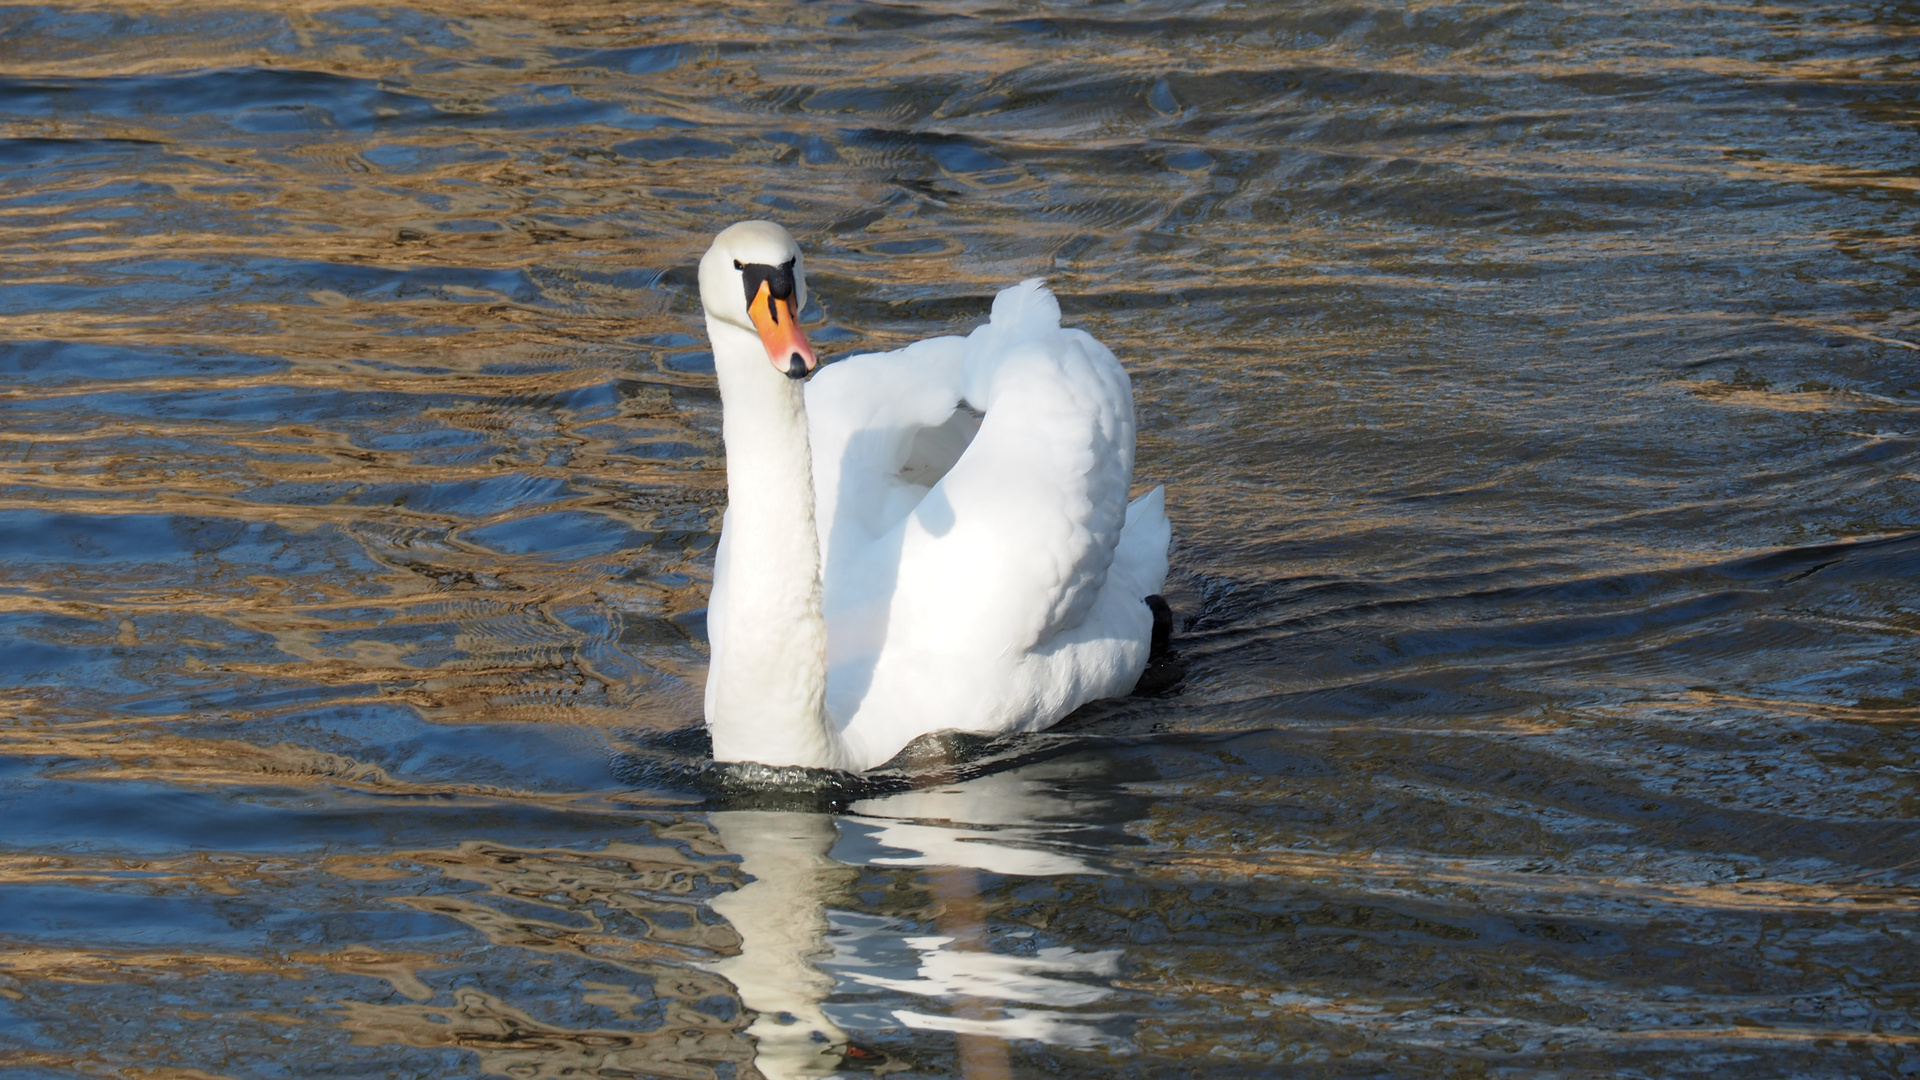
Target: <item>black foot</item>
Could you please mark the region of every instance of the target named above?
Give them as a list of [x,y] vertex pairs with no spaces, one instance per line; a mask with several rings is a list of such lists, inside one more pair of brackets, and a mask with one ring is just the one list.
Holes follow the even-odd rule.
[[1133,691],[1134,695],[1153,695],[1172,689],[1187,672],[1187,662],[1174,654],[1171,647],[1173,620],[1171,609],[1162,595],[1154,594],[1143,599],[1153,616],[1148,663]]
[[1171,639],[1173,624],[1172,613],[1169,604],[1161,594],[1153,594],[1144,598],[1144,602],[1152,612],[1153,622],[1150,641],[1149,665],[1165,657],[1171,650]]

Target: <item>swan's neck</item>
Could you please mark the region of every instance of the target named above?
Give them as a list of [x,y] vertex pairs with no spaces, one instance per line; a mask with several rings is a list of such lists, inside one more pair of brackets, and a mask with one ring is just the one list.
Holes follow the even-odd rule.
[[711,318],[707,321],[722,395],[728,495],[724,657],[716,658],[709,718],[715,760],[818,767],[841,766],[825,722],[826,626],[822,610],[821,559],[815,516],[811,457],[802,383],[774,371],[756,334]]

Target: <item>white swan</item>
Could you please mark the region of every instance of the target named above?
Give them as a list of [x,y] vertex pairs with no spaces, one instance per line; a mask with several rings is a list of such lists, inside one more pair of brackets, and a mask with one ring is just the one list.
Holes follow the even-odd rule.
[[1127,503],[1135,443],[1130,382],[1111,352],[1083,331],[1060,328],[1058,302],[1038,279],[1004,290],[994,300],[990,321],[967,337],[929,338],[899,351],[848,358],[801,382],[818,364],[795,319],[807,296],[802,252],[785,228],[751,220],[722,231],[700,263],[700,289],[722,397],[728,495],[707,618],[712,653],[704,705],[716,760],[855,770],[879,766],[919,735],[947,729],[984,733],[1042,730],[1085,702],[1130,692],[1148,660],[1154,616],[1143,600],[1165,585],[1169,531],[1161,488]]

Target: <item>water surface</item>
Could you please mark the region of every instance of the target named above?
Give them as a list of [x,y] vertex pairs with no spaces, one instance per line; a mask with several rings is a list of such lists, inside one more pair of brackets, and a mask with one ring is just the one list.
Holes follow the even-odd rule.
[[[1902,3],[956,3],[179,3],[0,7],[0,1068],[24,1077],[584,1076],[1887,1076],[1920,1073],[1920,168],[1920,10]],[[719,227],[761,215],[787,223],[810,251],[813,340],[837,356],[972,327],[999,287],[1039,274],[1131,370],[1140,414],[1139,485],[1167,485],[1185,680],[1163,693],[1089,707],[1047,736],[955,752],[950,773],[802,798],[759,796],[702,773],[703,612],[725,483],[718,403],[692,268]]]

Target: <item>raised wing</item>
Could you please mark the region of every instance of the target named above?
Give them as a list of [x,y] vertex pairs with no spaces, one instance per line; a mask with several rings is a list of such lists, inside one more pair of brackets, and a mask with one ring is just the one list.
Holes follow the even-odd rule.
[[830,608],[837,583],[861,574],[869,545],[900,522],[964,450],[968,440],[966,414],[960,407],[965,338],[945,337],[925,340],[894,352],[853,356],[820,369],[805,389],[825,587]]
[[1085,617],[1106,578],[1124,521],[1134,450],[1134,428],[1130,382],[1111,352],[1084,332],[1059,329],[1059,304],[1041,282],[1033,279],[997,296],[991,321],[968,338],[962,386],[968,403],[985,413],[978,434],[962,457],[902,524],[898,583],[894,619],[912,628],[915,646],[941,652],[1025,652]]
[[[1110,352],[1083,332],[1059,329],[1059,305],[1040,282],[1028,281],[997,296],[990,322],[965,339],[928,343],[946,377],[882,382],[912,350],[883,357],[867,371],[847,369],[862,388],[831,391],[844,396],[815,453],[816,482],[823,496],[838,479],[826,591],[829,638],[828,711],[846,750],[854,760],[878,764],[919,733],[946,728],[985,731],[1049,724],[1072,705],[1110,691],[1143,659],[1151,618],[1137,596],[1101,598],[1107,578],[1140,576],[1114,562],[1125,524],[1134,439],[1130,382]],[[930,478],[965,433],[953,410],[969,406],[984,413],[976,435],[930,489],[912,481]],[[885,499],[857,497],[852,482]],[[821,475],[829,459],[838,476]]]
[[[836,389],[835,421],[817,427],[816,482],[824,506],[834,490],[828,578],[830,624],[842,640],[829,648],[841,658],[881,647],[947,656],[1019,653],[1084,617],[1106,575],[1124,518],[1134,438],[1130,386],[1112,353],[1084,333],[1059,329],[1057,302],[1038,280],[1004,291],[995,301],[991,321],[966,339],[938,339],[918,358],[914,349],[847,362],[847,380],[859,388]],[[912,482],[911,451],[927,430],[950,424],[963,392],[966,403],[986,414],[969,446],[930,490]],[[838,633],[848,620],[869,627],[856,635]],[[939,368],[942,378],[909,378],[907,374]],[[883,608],[859,619],[846,618],[854,609]],[[838,475],[822,475],[831,460]]]

